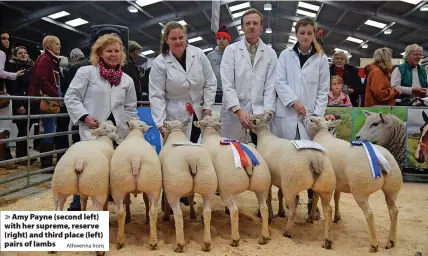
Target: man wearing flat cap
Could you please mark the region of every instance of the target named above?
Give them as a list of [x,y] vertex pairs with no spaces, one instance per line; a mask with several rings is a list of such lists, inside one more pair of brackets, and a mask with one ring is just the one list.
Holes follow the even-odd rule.
[[142,101],[142,92],[140,84],[140,77],[139,73],[140,73],[136,64],[140,55],[142,48],[137,42],[129,40],[128,45],[128,56],[127,61],[123,68],[123,72],[127,74],[133,79],[137,96],[137,101]]

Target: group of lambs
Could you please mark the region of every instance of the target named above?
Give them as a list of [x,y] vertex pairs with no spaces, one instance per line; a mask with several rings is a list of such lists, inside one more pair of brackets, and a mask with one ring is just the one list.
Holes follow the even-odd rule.
[[[363,147],[353,146],[348,142],[333,137],[328,131],[329,127],[338,125],[339,121],[327,121],[321,117],[309,116],[304,119],[305,126],[315,142],[322,144],[328,151],[322,151],[315,149],[297,149],[291,141],[276,137],[269,130],[271,114],[251,116],[251,129],[258,137],[257,148],[246,144],[240,144],[245,153],[241,158],[242,162],[238,164],[236,158],[238,142],[230,142],[221,137],[219,132],[221,125],[219,116],[206,116],[203,120],[193,123],[203,131],[201,144],[192,144],[183,132],[184,124],[179,121],[164,121],[164,135],[165,141],[159,156],[151,145],[144,139],[144,133],[152,127],[139,120],[132,120],[127,122],[130,132],[124,140],[118,137],[115,126],[109,121],[101,123],[98,128],[91,131],[97,138],[91,141],[84,141],[73,144],[57,164],[52,182],[56,210],[63,210],[67,196],[80,193],[82,200],[82,210],[86,210],[86,203],[88,196],[92,198],[94,210],[106,210],[110,192],[118,208],[118,227],[117,248],[121,249],[124,244],[124,232],[125,220],[130,221],[129,194],[143,193],[146,205],[146,216],[149,216],[150,232],[149,244],[153,250],[157,248],[157,212],[156,208],[162,189],[166,197],[163,217],[168,220],[171,206],[174,218],[176,233],[176,252],[182,252],[185,243],[180,198],[190,197],[191,218],[196,218],[193,206],[193,195],[198,192],[203,198],[204,243],[202,247],[203,251],[210,251],[211,235],[210,230],[212,201],[217,191],[230,213],[232,246],[238,246],[240,238],[238,225],[239,219],[238,208],[235,199],[236,195],[248,190],[256,194],[262,220],[260,244],[265,244],[270,240],[269,225],[272,215],[272,209],[270,192],[272,184],[279,188],[287,205],[287,224],[283,235],[290,238],[296,211],[295,197],[302,191],[312,189],[315,193],[312,209],[306,221],[312,223],[315,218],[317,201],[321,198],[325,227],[323,248],[331,249],[333,239],[331,234],[332,210],[330,203],[334,193],[335,204],[334,223],[341,219],[339,208],[340,192],[351,193],[364,213],[370,229],[370,244],[372,253],[377,251],[378,247],[373,216],[368,200],[369,196],[380,189],[384,192],[391,220],[390,234],[386,248],[391,248],[396,244],[397,208],[395,202],[402,183],[401,171],[394,157],[383,147],[375,146],[389,162],[380,178],[373,178],[370,164]],[[114,150],[113,141],[119,146]]]

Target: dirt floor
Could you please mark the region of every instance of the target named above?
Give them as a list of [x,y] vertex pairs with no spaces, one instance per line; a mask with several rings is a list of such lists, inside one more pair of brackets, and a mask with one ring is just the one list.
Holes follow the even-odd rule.
[[[119,251],[116,248],[117,220],[115,215],[116,207],[112,202],[109,206],[110,214],[110,250],[106,255],[213,255],[217,256],[236,255],[335,255],[357,256],[369,255],[369,238],[368,227],[363,213],[349,194],[342,194],[341,210],[342,220],[333,225],[333,250],[326,250],[321,247],[323,239],[323,221],[317,221],[313,224],[305,223],[307,197],[305,192],[301,192],[301,203],[299,207],[292,239],[282,237],[286,222],[284,218],[275,218],[270,227],[271,241],[266,245],[258,245],[258,239],[261,234],[261,221],[256,217],[257,207],[257,201],[254,194],[247,192],[238,196],[237,202],[240,209],[239,226],[241,238],[239,247],[231,247],[230,218],[223,212],[224,206],[219,197],[216,197],[213,207],[211,232],[213,240],[211,252],[205,253],[200,250],[203,242],[203,225],[201,221],[202,206],[200,196],[195,196],[198,221],[189,221],[189,208],[182,205],[183,211],[186,244],[184,254],[177,254],[173,252],[175,245],[175,232],[173,218],[168,222],[162,222],[161,217],[162,213],[159,205],[158,222],[158,251],[150,251],[148,244],[149,227],[145,223],[144,203],[140,194],[137,198],[132,197],[132,222],[125,227],[125,247]],[[374,213],[379,247],[379,252],[373,255],[398,255],[403,256],[428,255],[428,184],[417,184],[405,183],[399,196],[397,204],[399,209],[398,222],[397,242],[396,247],[390,250],[384,249],[388,235],[390,222],[387,207],[382,192],[378,192],[372,195],[370,202]],[[7,206],[0,208],[1,211],[14,210],[55,210],[51,192],[47,191],[34,197],[22,199]],[[47,252],[23,252],[19,253],[5,252],[0,252],[1,256],[18,255],[47,255]],[[58,252],[57,255],[96,255],[89,252]],[[276,214],[278,207],[277,196],[274,196],[274,209]],[[68,207],[71,196],[65,206]]]

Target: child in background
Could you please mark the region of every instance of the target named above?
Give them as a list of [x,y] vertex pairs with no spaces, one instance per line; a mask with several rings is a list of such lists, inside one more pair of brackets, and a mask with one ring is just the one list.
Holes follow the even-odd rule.
[[337,105],[352,106],[349,96],[345,94],[342,90],[343,90],[343,79],[339,76],[332,76],[331,79],[331,90],[328,95],[328,105]]

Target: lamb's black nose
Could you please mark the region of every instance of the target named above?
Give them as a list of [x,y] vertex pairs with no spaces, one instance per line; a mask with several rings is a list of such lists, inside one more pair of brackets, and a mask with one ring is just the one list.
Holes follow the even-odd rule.
[[360,136],[356,136],[356,139],[359,140],[360,140]]

